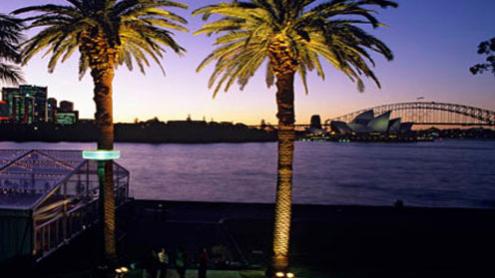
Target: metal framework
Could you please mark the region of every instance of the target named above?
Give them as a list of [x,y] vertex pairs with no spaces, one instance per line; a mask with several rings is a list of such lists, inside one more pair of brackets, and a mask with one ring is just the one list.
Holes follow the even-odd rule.
[[329,125],[331,121],[339,121],[350,122],[358,115],[366,111],[373,110],[376,116],[391,110],[393,118],[401,118],[403,122],[410,122],[416,125],[439,125],[462,126],[495,126],[495,111],[464,105],[434,102],[408,102],[406,103],[397,103],[378,106],[372,108],[364,109],[335,118],[326,120],[324,124]]
[[[0,150],[0,245],[6,248],[0,248],[0,261],[11,257],[30,254],[39,260],[47,256],[71,240],[93,224],[98,220],[99,194],[98,162],[83,159],[81,151],[39,150]],[[117,207],[122,204],[128,199],[129,171],[114,162],[114,182]]]

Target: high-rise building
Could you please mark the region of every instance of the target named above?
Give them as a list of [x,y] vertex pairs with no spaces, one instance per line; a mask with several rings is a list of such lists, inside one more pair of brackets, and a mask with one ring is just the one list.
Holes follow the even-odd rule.
[[322,129],[321,121],[321,117],[318,115],[314,115],[311,117],[310,124],[310,128],[317,129]]
[[32,123],[34,119],[34,97],[25,95],[21,93],[20,88],[3,88],[2,90],[3,100],[7,102],[9,106],[10,121],[16,123]]
[[34,99],[34,122],[47,122],[48,115],[47,107],[47,103],[48,87],[31,86],[27,85],[22,85],[18,88],[20,88],[21,93],[27,96],[32,96]]
[[48,121],[52,123],[56,122],[57,106],[57,100],[54,98],[48,98],[47,103],[48,117]]
[[9,108],[8,103],[4,101],[0,101],[0,122],[5,122],[9,120],[10,118]]
[[47,121],[47,87],[42,87],[27,85],[22,85],[17,88],[2,88],[2,94],[3,100],[7,102],[9,107],[10,122],[27,124]]

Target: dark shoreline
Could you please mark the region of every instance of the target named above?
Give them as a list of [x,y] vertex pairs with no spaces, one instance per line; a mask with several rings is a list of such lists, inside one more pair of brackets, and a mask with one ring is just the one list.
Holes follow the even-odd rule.
[[[359,141],[355,141],[347,143],[343,143],[334,141],[326,140],[325,141],[319,140],[298,140],[295,142],[307,142],[309,143],[314,142],[318,143],[323,142],[343,144],[362,144],[367,145],[378,144],[382,145],[393,144],[417,144],[433,142],[453,141],[484,142],[494,142],[495,139],[489,138],[440,138],[442,139],[431,141],[425,141],[403,142],[379,142]],[[141,142],[127,141],[115,141],[115,143],[130,144],[142,144],[159,145],[163,144],[180,145],[199,145],[222,144],[240,144],[263,143],[277,143],[277,140],[267,140],[265,141],[229,141],[189,142],[183,142],[179,141],[175,142],[171,141],[167,142],[147,142],[139,141]],[[0,139],[0,143],[76,143],[92,143],[96,144],[96,141],[76,141],[68,141],[64,140],[56,141],[30,140],[4,140]]]
[[[243,124],[223,123],[195,121],[183,121],[166,123],[160,122],[148,122],[133,124],[127,124],[119,123],[115,124],[115,142],[144,143],[228,143],[260,142],[272,142],[276,141],[276,133],[249,127]],[[98,138],[98,130],[93,122],[86,122],[65,126],[45,123],[25,125],[13,124],[0,124],[0,141],[27,142],[37,141],[42,142],[96,142]]]
[[[195,121],[176,121],[162,122],[156,119],[151,121],[132,123],[115,123],[115,142],[126,143],[136,143],[159,144],[165,143],[178,144],[240,143],[277,142],[277,133],[275,128],[271,126],[249,126],[240,123]],[[19,124],[5,123],[0,124],[0,141],[21,142],[44,142],[48,143],[63,142],[72,142],[77,143],[96,142],[98,137],[98,130],[93,120],[84,120],[73,125],[60,125],[52,123]],[[451,129],[441,130],[432,128],[427,130],[416,131],[406,135],[390,137],[386,134],[378,135],[360,134],[345,136],[336,135],[328,137],[314,136],[310,130],[296,132],[297,138],[304,140],[315,140],[348,141],[360,143],[412,143],[424,141],[432,141],[437,139],[484,140],[495,140],[495,131],[491,129],[482,129],[474,128],[466,130],[458,129]]]

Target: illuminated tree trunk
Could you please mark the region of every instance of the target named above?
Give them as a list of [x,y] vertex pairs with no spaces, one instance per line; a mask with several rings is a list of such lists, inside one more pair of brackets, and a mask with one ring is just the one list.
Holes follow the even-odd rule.
[[276,200],[273,246],[273,253],[272,268],[275,272],[282,271],[287,271],[288,265],[289,246],[291,219],[292,191],[293,166],[294,146],[295,135],[294,126],[295,119],[294,110],[294,72],[287,72],[277,76],[277,95],[276,95],[278,111],[277,117],[279,121],[278,128],[278,168]]
[[[96,67],[92,69],[91,73],[94,83],[94,99],[96,107],[95,119],[99,134],[97,146],[99,150],[112,150],[114,141],[113,107],[112,102],[112,84],[114,76],[113,64],[111,63],[101,67]],[[102,207],[103,221],[104,245],[105,255],[108,262],[113,263],[117,258],[115,234],[115,201],[113,177],[113,161],[106,161],[99,164],[99,171],[102,175],[100,178],[100,189],[103,208]]]
[[286,34],[283,32],[274,37],[269,47],[269,51],[270,65],[276,77],[277,94],[276,97],[278,112],[277,117],[279,121],[278,126],[278,169],[275,214],[273,244],[273,252],[272,265],[273,275],[277,272],[287,272],[289,264],[289,252],[291,217],[292,195],[293,162],[295,134],[294,125],[295,121],[294,106],[294,75],[298,68],[298,64]]

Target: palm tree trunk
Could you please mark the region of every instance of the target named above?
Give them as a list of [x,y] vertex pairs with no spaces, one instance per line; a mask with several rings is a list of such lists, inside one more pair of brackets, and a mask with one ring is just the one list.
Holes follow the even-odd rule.
[[291,220],[292,190],[293,164],[295,134],[294,127],[295,118],[294,111],[294,72],[288,72],[277,76],[277,95],[276,95],[278,111],[277,117],[279,121],[278,128],[278,172],[276,197],[275,220],[274,228],[272,268],[274,272],[287,271],[288,266],[289,244]]
[[[94,83],[94,99],[96,107],[95,119],[99,134],[97,146],[99,150],[112,150],[114,141],[113,107],[112,102],[112,84],[114,76],[114,71],[113,67],[106,67],[102,69],[100,68],[93,69],[91,73]],[[108,262],[115,262],[117,257],[115,235],[115,202],[113,176],[113,161],[106,161],[99,164],[99,172],[103,174],[100,180],[100,188],[102,203],[104,246],[105,256]]]

